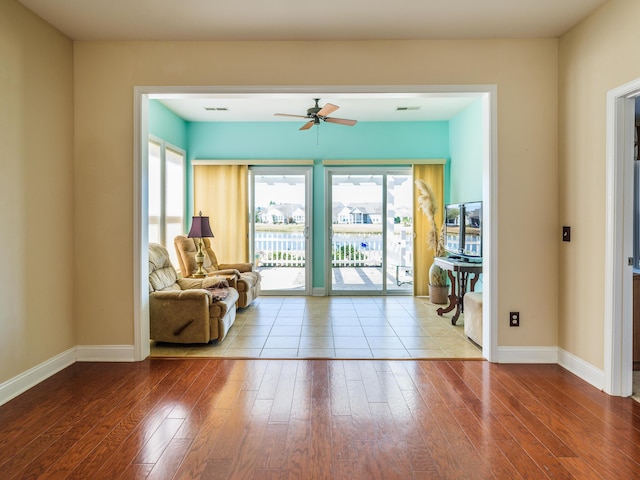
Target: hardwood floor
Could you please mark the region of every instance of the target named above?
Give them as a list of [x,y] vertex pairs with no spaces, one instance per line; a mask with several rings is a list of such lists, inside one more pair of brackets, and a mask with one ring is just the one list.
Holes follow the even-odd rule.
[[151,359],[138,363],[77,363],[0,407],[0,478],[5,479],[286,479],[489,479],[548,478],[607,479],[638,478],[640,470],[640,404],[630,399],[609,397],[556,365],[502,365],[479,361],[414,360],[274,360],[186,359]]

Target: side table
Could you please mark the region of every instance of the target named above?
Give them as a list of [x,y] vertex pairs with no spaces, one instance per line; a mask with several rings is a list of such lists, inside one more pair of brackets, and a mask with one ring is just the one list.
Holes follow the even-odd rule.
[[444,308],[438,308],[436,313],[440,316],[453,310],[456,310],[450,322],[455,326],[460,314],[464,312],[464,298],[467,288],[467,283],[469,281],[470,291],[474,291],[477,282],[482,271],[482,262],[472,262],[461,259],[456,259],[448,257],[436,257],[433,262],[446,271],[450,280],[451,288],[449,298],[449,305]]

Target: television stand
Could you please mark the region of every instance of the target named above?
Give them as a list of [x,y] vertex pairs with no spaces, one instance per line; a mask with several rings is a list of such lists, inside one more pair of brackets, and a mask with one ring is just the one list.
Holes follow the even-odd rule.
[[446,270],[451,283],[451,290],[449,296],[449,305],[445,308],[438,308],[436,313],[440,316],[453,310],[456,310],[451,321],[452,325],[455,325],[461,313],[464,313],[464,296],[469,282],[470,291],[474,291],[477,282],[482,271],[482,262],[470,262],[463,259],[455,259],[451,257],[434,257],[434,263],[443,269]]

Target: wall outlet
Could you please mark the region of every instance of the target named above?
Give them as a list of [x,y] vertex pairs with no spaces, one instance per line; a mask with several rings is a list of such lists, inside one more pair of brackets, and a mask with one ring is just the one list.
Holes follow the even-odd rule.
[[520,313],[518,312],[510,312],[510,326],[513,327],[519,327],[520,325]]

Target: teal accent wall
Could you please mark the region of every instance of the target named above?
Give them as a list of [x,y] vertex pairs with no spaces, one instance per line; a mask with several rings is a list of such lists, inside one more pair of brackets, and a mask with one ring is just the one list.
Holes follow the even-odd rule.
[[[445,203],[457,203],[482,200],[482,181],[483,175],[482,154],[483,150],[482,125],[483,118],[482,113],[483,108],[482,99],[478,99],[468,107],[450,120],[449,127],[451,160],[446,173],[448,179],[445,198]],[[483,290],[483,275],[480,275],[480,279],[474,289],[479,292]]]
[[483,173],[482,156],[483,149],[482,126],[482,99],[478,99],[449,121],[449,145],[451,162],[447,174],[445,203],[455,203],[482,200],[482,177]]
[[[192,122],[188,124],[188,160],[202,159],[314,159],[313,184],[313,287],[323,287],[325,282],[324,276],[325,222],[325,171],[321,160],[330,159],[344,159],[449,158],[449,122],[361,122],[352,127],[325,123],[306,131],[299,131],[302,122],[253,123],[237,122],[216,123]],[[188,197],[192,203],[190,187]],[[193,185],[190,177],[188,185]]]
[[362,122],[350,127],[326,123],[306,131],[300,131],[299,127],[304,123],[290,122],[266,123],[262,122],[246,123],[237,122],[217,123],[192,122],[188,124],[188,155],[190,159],[315,159],[319,160],[334,159],[429,158],[449,158],[449,122],[416,122],[412,123],[388,122]]
[[183,150],[187,151],[187,122],[168,109],[157,100],[150,100],[148,113],[149,131],[150,134],[161,139],[170,144]]

